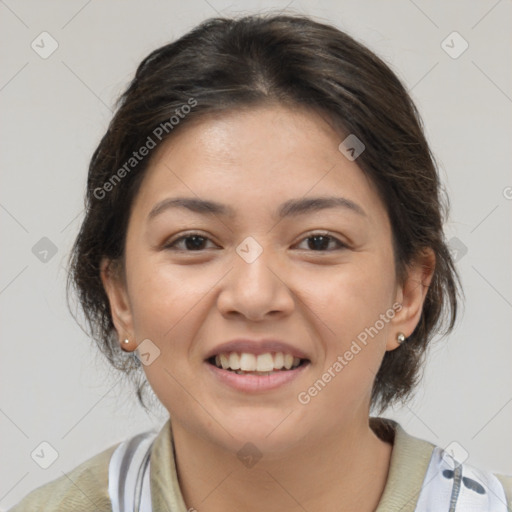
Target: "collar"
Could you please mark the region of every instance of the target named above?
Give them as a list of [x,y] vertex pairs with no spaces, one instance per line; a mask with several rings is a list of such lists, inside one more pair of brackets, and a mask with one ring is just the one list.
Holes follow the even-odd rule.
[[[381,439],[391,442],[393,445],[388,476],[385,487],[377,508],[375,512],[387,512],[391,511],[414,512],[424,478],[435,446],[431,443],[411,436],[395,421],[388,418],[370,417],[370,426]],[[180,512],[188,512],[179,485],[177,473],[171,423],[169,418],[163,426],[157,436],[153,445],[151,454],[150,481],[153,510]]]
[[388,475],[385,487],[377,508],[375,512],[399,511],[404,512],[414,512],[435,445],[429,442],[410,435],[395,420],[380,418],[370,418],[370,425],[376,434],[382,439],[393,443],[393,447]]

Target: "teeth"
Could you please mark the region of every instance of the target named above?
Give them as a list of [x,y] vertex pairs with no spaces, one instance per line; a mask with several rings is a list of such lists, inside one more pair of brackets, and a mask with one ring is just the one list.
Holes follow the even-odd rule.
[[240,355],[237,353],[233,352],[230,354],[229,361],[229,367],[233,370],[240,370],[241,366],[240,365]]
[[226,354],[220,354],[220,362],[223,369],[225,369],[229,368],[229,359]]
[[240,369],[244,371],[256,371],[256,357],[254,354],[246,353],[242,353],[240,356]]
[[298,366],[301,359],[290,354],[285,354],[280,352],[276,353],[265,353],[257,356],[251,353],[240,353],[232,352],[230,353],[221,353],[215,357],[215,365],[220,368],[233,370],[237,373],[252,372],[265,373],[284,369],[289,370]]
[[256,361],[256,371],[261,372],[265,372],[272,371],[274,368],[274,360],[271,354],[270,353],[266,353],[264,354],[258,355]]

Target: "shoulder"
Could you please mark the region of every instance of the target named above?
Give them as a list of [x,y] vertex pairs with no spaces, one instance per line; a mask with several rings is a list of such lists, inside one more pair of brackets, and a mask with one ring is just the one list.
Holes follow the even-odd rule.
[[507,508],[507,512],[512,512],[512,475],[506,475],[499,473],[494,473],[494,475],[500,482],[503,487],[506,496],[508,509]]
[[385,418],[372,418],[371,426],[378,436],[394,443],[388,481],[382,499],[381,506],[377,511],[397,510],[421,512],[432,510],[448,510],[451,504],[457,504],[457,509],[479,511],[512,512],[512,477],[476,467],[468,463],[464,453],[458,454],[456,449],[450,446],[443,448],[423,439],[410,435],[395,421]]
[[438,508],[441,503],[448,505],[452,503],[463,510],[506,512],[510,512],[511,486],[511,479],[507,476],[496,474],[486,469],[474,466],[465,461],[466,456],[458,457],[449,447],[445,448],[436,446],[433,451],[431,460],[425,476],[424,484],[418,502],[419,510],[428,510],[433,507]]
[[39,487],[32,491],[7,512],[25,512],[39,510],[45,510],[45,512],[54,512],[68,510],[79,510],[83,512],[93,511],[100,512],[106,511],[110,512],[112,509],[108,491],[108,473],[111,456],[120,443],[118,443],[85,461],[70,471],[66,472],[62,476]]

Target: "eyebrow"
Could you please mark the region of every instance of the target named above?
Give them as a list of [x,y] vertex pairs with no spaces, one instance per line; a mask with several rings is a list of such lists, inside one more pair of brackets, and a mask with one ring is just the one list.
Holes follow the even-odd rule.
[[[338,208],[342,208],[362,216],[368,216],[361,206],[349,199],[343,197],[326,196],[319,197],[292,199],[285,202],[278,208],[277,217],[281,219],[288,217],[292,217],[326,209]],[[196,198],[182,197],[168,198],[161,201],[153,207],[148,216],[148,221],[154,218],[163,212],[173,208],[179,208],[188,210],[202,215],[213,216],[235,217],[235,210],[231,207],[224,204],[213,201]]]

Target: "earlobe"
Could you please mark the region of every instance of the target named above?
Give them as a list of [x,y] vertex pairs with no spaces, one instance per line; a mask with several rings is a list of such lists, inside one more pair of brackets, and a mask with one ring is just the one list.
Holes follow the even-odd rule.
[[397,334],[401,332],[408,338],[414,331],[420,320],[425,299],[434,274],[435,266],[435,255],[432,249],[429,247],[423,250],[417,257],[407,268],[407,274],[404,283],[397,287],[396,301],[403,305],[392,321],[393,329],[387,341],[386,350],[393,350],[399,347],[400,344],[397,339]]
[[133,339],[133,323],[131,310],[126,283],[118,263],[106,258],[101,261],[100,268],[100,275],[104,288],[109,300],[112,319],[120,341],[126,339]]

